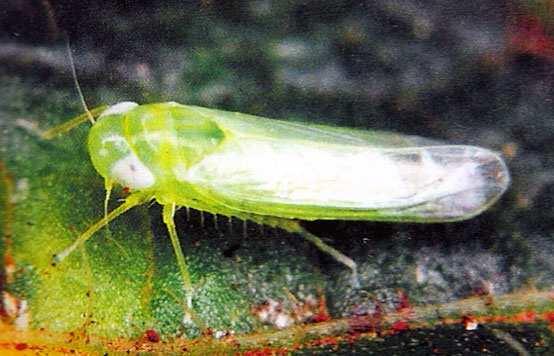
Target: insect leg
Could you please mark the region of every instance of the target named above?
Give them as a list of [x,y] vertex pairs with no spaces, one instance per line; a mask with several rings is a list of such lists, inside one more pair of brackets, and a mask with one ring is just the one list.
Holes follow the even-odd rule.
[[201,209],[200,211],[200,224],[203,229],[204,227],[204,222],[205,220],[204,213]]
[[163,220],[167,227],[172,244],[176,257],[179,270],[183,281],[184,289],[186,296],[187,307],[192,309],[192,285],[190,276],[176,230],[174,220],[175,209],[176,209],[175,203],[171,203],[163,206]]
[[230,234],[233,234],[233,223],[232,216],[228,216],[228,229]]
[[[78,116],[57,126],[51,128],[41,133],[41,137],[48,140],[53,138],[59,135],[67,132],[79,125],[90,120],[89,117],[89,113],[85,113]],[[90,110],[90,114],[94,117],[98,117],[102,112],[106,110],[107,106],[103,105]]]
[[125,202],[98,221],[91,226],[84,232],[69,246],[59,253],[58,253],[53,256],[52,265],[55,265],[61,262],[78,247],[89,239],[92,235],[105,226],[111,221],[120,215],[132,208],[144,202],[150,198],[143,194],[137,193],[129,196],[125,201]]
[[214,215],[213,213],[213,221],[214,227],[216,231],[219,231],[218,218],[218,216],[216,212]]
[[[106,179],[105,182],[105,189],[106,191],[104,203],[104,218],[107,219],[108,213],[108,208],[109,202],[111,195],[113,184],[110,180]],[[109,226],[107,223],[106,225],[106,230],[109,237],[110,234]]]
[[352,259],[331,246],[327,244],[323,241],[317,236],[311,233],[304,228],[297,222],[293,220],[294,231],[290,231],[298,234],[315,245],[318,249],[334,258],[337,261],[341,263],[351,269],[352,273],[352,284],[355,289],[360,287],[357,270],[357,265]]
[[286,231],[297,234],[314,244],[318,249],[334,258],[337,261],[351,269],[352,273],[352,284],[354,288],[359,288],[360,285],[357,270],[357,264],[352,259],[323,241],[317,236],[311,233],[301,226],[299,222],[295,220],[276,218],[264,216],[259,220],[271,226],[280,228]]

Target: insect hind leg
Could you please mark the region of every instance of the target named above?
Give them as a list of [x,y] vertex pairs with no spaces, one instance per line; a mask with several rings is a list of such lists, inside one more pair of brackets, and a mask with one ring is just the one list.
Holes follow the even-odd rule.
[[188,308],[192,309],[192,292],[193,290],[190,276],[186,262],[175,227],[174,218],[176,207],[175,203],[172,203],[163,205],[163,220],[168,230],[169,236],[172,244],[183,283],[184,290],[186,294],[186,303]]
[[327,254],[333,258],[338,262],[342,264],[351,269],[352,273],[352,286],[355,288],[360,288],[360,284],[357,270],[357,266],[356,262],[346,255],[339,251],[333,247],[327,244],[317,236],[311,233],[301,226],[297,221],[292,220],[290,221],[286,221],[287,223],[283,228],[288,231],[298,234],[313,244],[321,251]]
[[272,227],[276,227],[301,236],[316,246],[321,251],[327,254],[340,263],[349,268],[352,272],[352,286],[355,288],[359,288],[360,284],[358,275],[356,262],[344,254],[333,247],[327,244],[317,236],[311,233],[303,227],[296,220],[257,215],[255,216],[250,216],[247,218],[261,225],[265,224]]

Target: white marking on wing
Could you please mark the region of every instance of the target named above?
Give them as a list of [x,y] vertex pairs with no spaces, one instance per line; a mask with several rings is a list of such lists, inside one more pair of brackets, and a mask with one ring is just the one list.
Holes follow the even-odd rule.
[[416,194],[419,182],[410,182],[401,171],[404,167],[378,150],[354,147],[320,147],[287,143],[276,145],[266,142],[251,142],[244,144],[235,144],[237,148],[210,155],[189,170],[187,179],[205,184],[212,184],[215,190],[249,198],[298,204],[306,204],[367,207],[391,206],[397,201],[406,199]]

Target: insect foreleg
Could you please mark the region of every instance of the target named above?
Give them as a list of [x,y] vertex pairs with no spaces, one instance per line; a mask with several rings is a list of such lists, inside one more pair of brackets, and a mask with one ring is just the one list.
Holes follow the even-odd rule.
[[175,209],[176,209],[175,203],[171,203],[163,206],[163,220],[167,227],[168,231],[176,257],[178,266],[183,281],[184,288],[186,295],[187,308],[192,309],[192,285],[190,276],[179,240],[176,230],[174,220]]
[[143,203],[151,197],[139,192],[132,194],[126,198],[125,202],[98,221],[91,226],[84,232],[68,247],[59,253],[53,256],[52,264],[55,265],[62,261],[78,247],[89,239],[92,235],[105,226],[111,221],[120,215],[132,208]]
[[[78,116],[57,126],[51,128],[41,133],[42,138],[47,139],[51,139],[59,135],[67,132],[79,125],[90,120],[89,117],[89,113],[85,113]],[[90,110],[90,114],[94,117],[98,117],[101,113],[105,111],[107,107],[106,105],[103,105]]]

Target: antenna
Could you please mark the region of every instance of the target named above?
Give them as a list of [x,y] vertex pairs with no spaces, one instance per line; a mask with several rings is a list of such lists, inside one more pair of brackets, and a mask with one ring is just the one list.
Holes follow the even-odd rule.
[[70,44],[69,37],[66,33],[65,38],[66,48],[70,62],[71,67],[72,77],[78,93],[81,103],[90,122],[94,125],[95,121],[94,117],[88,108],[83,94],[79,83],[77,77],[74,60]]

